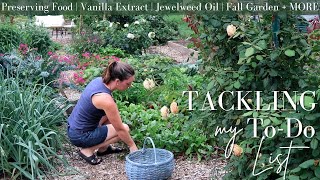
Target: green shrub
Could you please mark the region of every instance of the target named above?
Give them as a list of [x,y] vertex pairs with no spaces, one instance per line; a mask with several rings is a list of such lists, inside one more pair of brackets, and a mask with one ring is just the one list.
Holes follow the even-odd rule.
[[57,126],[64,122],[65,118],[63,114],[65,110],[58,106],[58,102],[63,103],[57,99],[50,99],[49,97],[53,90],[47,86],[31,85],[25,84],[22,79],[14,78],[6,78],[5,80],[1,71],[0,76],[0,89],[1,93],[0,98],[0,155],[1,172],[10,179],[26,178],[31,179],[42,179],[50,173],[58,174],[59,173],[56,169],[56,165],[67,164],[60,153],[58,153],[62,146],[61,135],[57,130]]
[[10,24],[2,23],[0,25],[0,54],[10,52],[12,49],[17,48],[22,40],[21,32],[17,27]]
[[[148,48],[153,44],[165,43],[169,40],[173,39],[177,34],[177,26],[174,22],[165,21],[162,16],[140,15],[142,16],[130,17],[128,18],[119,16],[121,20],[121,23],[118,18],[114,18],[115,21],[108,21],[104,20],[92,23],[89,27],[93,28],[89,31],[95,32],[103,37],[104,41],[103,48],[110,46],[121,49],[130,54],[142,54],[142,52]],[[91,45],[80,43],[75,43],[75,50],[83,46],[87,47]],[[91,53],[96,53],[96,50],[92,49]]]
[[185,15],[181,14],[170,14],[166,16],[164,16],[165,21],[167,22],[171,22],[177,25],[178,26],[177,30],[175,27],[174,29],[178,31],[178,38],[181,39],[185,39],[190,38],[193,32],[190,28],[189,28],[187,23],[183,21],[183,19]]
[[22,34],[24,39],[23,42],[29,46],[29,48],[35,48],[40,55],[47,57],[47,53],[51,50],[51,46],[53,46],[53,42],[50,38],[48,30],[45,28],[34,25],[29,24],[25,24],[27,25],[23,28],[23,30]]
[[[203,64],[201,68],[207,80],[205,89],[198,94],[202,94],[193,104],[198,110],[193,112],[193,121],[200,121],[213,143],[224,147],[229,142],[231,134],[225,133],[215,137],[213,130],[219,127],[243,129],[235,138],[235,144],[242,146],[243,152],[241,156],[232,155],[227,165],[228,173],[224,179],[282,179],[283,175],[291,179],[319,179],[318,166],[319,153],[317,152],[319,135],[309,138],[302,136],[294,138],[285,138],[288,127],[286,118],[298,118],[304,126],[313,126],[316,132],[320,128],[317,122],[319,118],[319,106],[311,111],[306,111],[295,101],[298,107],[294,110],[288,110],[289,102],[281,104],[285,97],[276,97],[279,109],[267,111],[257,110],[257,95],[251,92],[244,98],[251,110],[236,110],[238,99],[236,95],[225,96],[222,104],[226,107],[236,106],[234,110],[227,111],[218,107],[218,97],[223,92],[243,91],[242,96],[248,91],[261,91],[262,97],[261,108],[265,109],[269,106],[274,107],[273,91],[286,91],[294,98],[294,91],[298,91],[297,96],[306,90],[317,91],[319,82],[319,68],[318,63],[311,55],[312,49],[303,35],[295,30],[296,19],[292,15],[284,13],[274,14],[273,21],[270,14],[264,14],[262,21],[248,21],[249,17],[231,13],[227,15],[205,15],[190,17],[189,25],[196,32],[195,37],[200,39]],[[288,153],[288,149],[279,148],[289,146],[292,139],[293,146],[308,146],[310,149],[291,149],[290,157],[286,165],[286,172],[284,165],[279,165],[278,162],[271,163],[269,159],[273,160],[279,157],[279,163],[284,161]],[[278,131],[274,137],[265,139],[259,152],[259,146],[263,131],[268,126],[272,126],[276,129],[283,129],[283,131]],[[265,121],[257,126],[258,138],[253,138],[254,127],[252,121],[247,122],[247,118],[261,118]],[[210,110],[208,103],[204,98],[208,91],[217,110]],[[236,26],[237,30],[233,36],[227,36],[226,27],[231,24]],[[319,99],[319,94],[315,97],[309,95],[304,102],[309,105]],[[279,32],[272,25],[274,18],[280,18],[281,25]],[[269,168],[273,168],[257,176],[252,175],[254,166],[257,173]],[[207,111],[199,111],[204,102],[207,102]],[[297,133],[297,126],[290,130]],[[258,156],[257,166],[254,165],[256,158]],[[241,105],[242,109],[247,109]]]
[[127,56],[126,55],[124,51],[118,48],[114,48],[110,45],[109,45],[105,47],[101,47],[98,52],[100,56],[114,56],[119,58],[123,58]]
[[134,22],[135,18],[134,16],[118,15],[112,15],[107,18],[108,20],[108,21],[112,22],[119,23],[122,28],[123,26],[123,25],[127,23],[131,23]]
[[117,24],[116,22],[109,22],[109,24],[101,34],[104,37],[105,43],[104,47],[109,45],[116,48],[119,48],[130,54],[141,54],[143,50],[147,49],[153,43],[152,39],[148,37],[149,29],[149,25],[147,21],[138,21],[138,20],[130,24],[126,24],[129,26],[127,27],[121,27],[121,24]]
[[[186,91],[191,88],[195,89],[199,89],[202,81],[202,77],[196,74],[190,75],[188,73],[190,68],[184,65],[176,64],[172,59],[164,57],[156,56],[141,56],[138,58],[127,58],[128,63],[132,65],[136,71],[135,80],[132,87],[125,91],[120,93],[115,92],[113,97],[132,103],[141,103],[146,106],[155,103],[159,106],[170,103],[174,100],[181,99],[182,95],[182,91]],[[143,82],[147,79],[152,79],[155,83],[155,87],[148,90],[143,86]]]
[[1,24],[0,27],[0,53],[7,53],[11,51],[16,48],[18,48],[21,43],[23,44],[27,44],[28,48],[32,49],[35,48],[39,54],[43,56],[47,56],[47,54],[53,44],[53,41],[51,40],[48,32],[47,29],[26,23],[20,27],[16,27],[15,25],[9,24]]
[[95,32],[90,31],[92,30],[86,30],[88,31],[84,31],[80,32],[83,34],[78,34],[73,38],[72,47],[76,53],[80,55],[83,53],[89,52],[90,53],[97,53],[100,48],[105,44],[105,42],[99,33]]
[[144,15],[136,19],[144,19],[148,22],[150,23],[150,27],[149,31],[151,32],[155,32],[156,36],[155,39],[158,43],[163,44],[164,44],[168,41],[174,39],[178,36],[178,27],[177,23],[173,21],[167,20],[162,16],[156,15],[158,16],[147,15]]

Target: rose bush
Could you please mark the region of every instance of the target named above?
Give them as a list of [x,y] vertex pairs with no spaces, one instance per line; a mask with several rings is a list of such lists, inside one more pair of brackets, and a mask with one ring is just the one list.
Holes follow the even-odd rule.
[[[195,33],[195,38],[201,39],[201,49],[203,64],[200,68],[206,77],[206,86],[199,94],[210,92],[213,104],[217,104],[219,95],[223,92],[245,91],[260,91],[264,94],[261,106],[265,108],[272,105],[274,99],[272,95],[272,91],[288,91],[293,98],[296,90],[299,94],[306,90],[317,91],[319,83],[319,67],[310,45],[303,34],[294,29],[296,18],[290,14],[283,13],[263,15],[263,20],[253,21],[248,17],[233,13],[225,15],[206,15],[190,16],[188,21]],[[272,126],[278,129],[288,129],[286,118],[290,117],[299,119],[306,126],[313,126],[316,130],[320,128],[316,122],[319,117],[319,106],[311,111],[306,111],[298,104],[296,110],[276,110],[264,111],[254,110],[257,106],[255,94],[249,94],[244,98],[253,100],[248,106],[253,110],[234,110],[226,111],[222,109],[211,111],[207,105],[207,111],[193,111],[193,121],[200,121],[203,129],[207,129],[207,135],[211,137],[211,144],[225,147],[230,139],[230,134],[227,133],[215,136],[211,131],[217,127],[236,127],[244,130],[235,137],[235,143],[244,149],[235,148],[235,155],[230,157],[226,168],[230,170],[225,179],[280,179],[285,175],[290,179],[319,179],[319,167],[316,162],[320,158],[318,148],[319,135],[309,138],[302,136],[287,140],[285,132],[278,132],[275,136],[264,140],[260,154],[257,155],[261,136],[267,126]],[[309,149],[291,151],[286,172],[283,167],[277,172],[278,165],[267,162],[269,157],[273,159],[280,154],[287,154],[289,150],[279,148],[288,146],[291,140],[296,145],[304,145],[310,147]],[[265,120],[256,127],[260,138],[253,138],[253,121],[247,121],[248,118],[261,118]],[[229,95],[224,97],[223,105],[228,108],[237,103],[237,97]],[[273,32],[272,23],[276,16],[281,20],[280,31]],[[208,103],[204,96],[198,96],[193,105],[199,108],[204,102]],[[273,168],[257,176],[252,175],[254,166],[256,174],[271,166]],[[319,98],[319,93],[314,97],[308,97],[307,104],[314,102]],[[274,47],[273,41],[279,41],[279,48]],[[297,132],[297,127],[292,127],[291,132]],[[255,156],[259,157],[255,166]],[[280,98],[276,102],[282,102]]]
[[165,21],[162,16],[141,15],[139,16],[129,17],[125,17],[109,18],[109,20],[100,20],[94,21],[85,26],[84,27],[81,33],[75,36],[74,44],[73,46],[74,50],[80,54],[86,51],[97,53],[98,49],[110,46],[121,49],[127,53],[136,54],[140,54],[149,47],[154,44],[164,43],[171,39],[173,39],[177,32],[176,25],[171,22]]

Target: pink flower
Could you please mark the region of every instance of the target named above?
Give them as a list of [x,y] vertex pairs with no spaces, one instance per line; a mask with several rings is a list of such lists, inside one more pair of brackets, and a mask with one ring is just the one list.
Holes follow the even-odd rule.
[[80,84],[84,84],[85,83],[85,79],[84,79],[81,77],[79,77],[76,82],[76,83]]
[[59,77],[58,81],[60,85],[66,83],[67,84],[71,82],[69,80],[66,72],[60,72],[60,79]]
[[115,56],[111,56],[112,59],[116,61],[120,61],[121,59]]
[[25,53],[26,55],[29,49],[27,44],[20,44],[18,49],[21,53],[25,55]]
[[4,56],[4,54],[0,53],[0,57]]
[[98,60],[100,60],[100,55],[96,55],[95,58]]
[[40,56],[36,56],[35,60],[40,60],[42,58]]
[[58,63],[59,62],[64,62],[68,64],[71,64],[71,60],[70,57],[66,56],[63,56],[59,57]]
[[74,73],[73,76],[74,78],[78,78],[79,77],[78,73]]
[[83,73],[84,72],[78,72],[80,73],[75,73],[73,74],[74,80],[76,84],[84,84],[85,83],[85,79],[82,77]]
[[59,56],[57,54],[53,54],[50,58],[50,59],[57,60],[58,60]]
[[90,53],[88,52],[86,52],[81,55],[87,59],[91,58],[90,57]]
[[50,51],[48,53],[49,56],[53,55],[53,53],[54,52]]
[[89,64],[91,63],[87,62],[82,65],[82,69],[85,70],[87,66],[91,65]]

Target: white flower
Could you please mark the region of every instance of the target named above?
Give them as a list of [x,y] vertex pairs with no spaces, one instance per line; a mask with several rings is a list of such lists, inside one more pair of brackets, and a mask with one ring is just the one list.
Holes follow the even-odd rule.
[[140,22],[143,23],[148,22],[144,19],[141,19]]
[[141,23],[139,21],[135,21],[134,24],[137,25]]
[[134,34],[128,33],[127,36],[127,38],[132,39],[134,39],[135,35],[134,37]]
[[165,119],[167,118],[170,112],[169,111],[168,107],[167,106],[163,106],[160,110],[162,118]]
[[149,78],[145,79],[144,83],[143,81],[143,86],[147,89],[153,89],[151,88],[155,87],[155,82],[151,79],[147,79]]
[[231,24],[232,25],[228,25],[226,30],[227,30],[228,37],[229,35],[230,37],[234,35],[236,31],[236,27],[235,26]]
[[3,158],[6,154],[5,153],[5,152],[1,146],[0,147],[0,153]]
[[123,25],[125,26],[123,27],[129,27],[129,24],[127,23]]
[[40,76],[44,77],[48,77],[50,74],[46,71],[42,71],[40,74]]
[[113,22],[110,22],[109,27],[111,28],[113,26]]
[[148,35],[149,38],[151,39],[155,38],[155,33],[153,32],[149,32]]

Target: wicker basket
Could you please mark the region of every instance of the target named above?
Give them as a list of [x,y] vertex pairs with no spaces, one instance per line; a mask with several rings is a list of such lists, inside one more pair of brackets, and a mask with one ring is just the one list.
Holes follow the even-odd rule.
[[[143,148],[130,154],[126,156],[126,162],[125,167],[127,176],[131,180],[156,180],[165,179],[169,178],[172,174],[175,166],[174,159],[172,152],[162,149],[155,148],[153,141],[150,137],[146,137],[144,141]],[[153,148],[145,148],[146,141],[147,139],[151,141]]]

